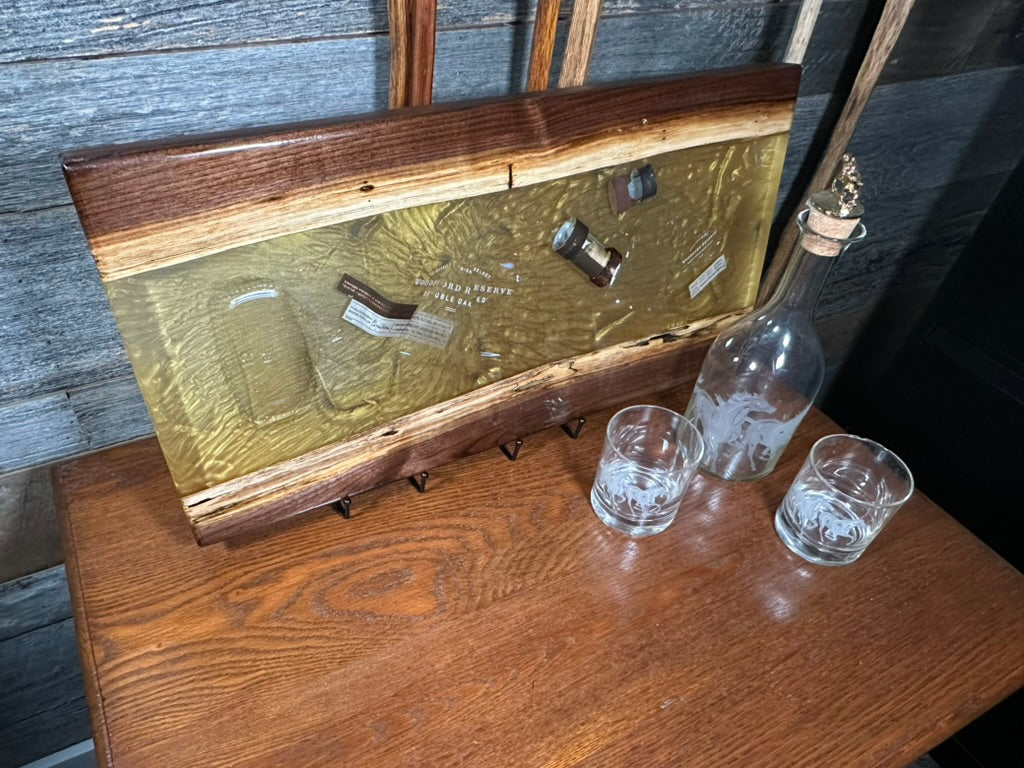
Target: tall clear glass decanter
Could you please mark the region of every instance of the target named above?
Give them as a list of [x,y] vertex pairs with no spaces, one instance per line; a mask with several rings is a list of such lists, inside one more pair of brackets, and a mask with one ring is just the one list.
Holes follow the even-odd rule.
[[[702,470],[727,480],[755,480],[771,472],[821,387],[825,368],[824,352],[812,321],[814,308],[833,263],[849,246],[862,240],[867,232],[857,218],[840,223],[824,221],[812,198],[811,205],[797,216],[801,234],[778,289],[769,303],[722,331],[707,353],[685,415],[699,428],[706,442]],[[808,220],[825,225],[817,232]],[[844,233],[846,237],[835,237],[836,231]],[[863,212],[857,204],[856,214]]]

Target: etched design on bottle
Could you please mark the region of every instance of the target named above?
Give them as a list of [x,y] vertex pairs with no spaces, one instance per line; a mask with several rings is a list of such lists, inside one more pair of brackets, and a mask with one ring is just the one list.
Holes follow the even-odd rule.
[[686,415],[693,420],[704,437],[706,447],[703,468],[721,476],[731,476],[737,473],[758,477],[772,469],[790,440],[807,410],[806,407],[790,418],[780,418],[776,408],[760,394],[749,392],[734,392],[724,397],[707,393],[697,384]]

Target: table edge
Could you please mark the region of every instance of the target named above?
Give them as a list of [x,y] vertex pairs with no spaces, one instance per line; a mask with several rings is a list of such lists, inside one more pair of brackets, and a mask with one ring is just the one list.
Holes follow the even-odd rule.
[[102,694],[94,657],[94,647],[82,590],[74,528],[70,513],[70,505],[62,474],[74,461],[56,465],[51,471],[51,478],[54,491],[54,501],[60,528],[68,587],[84,687],[94,745],[94,752],[98,765],[115,768],[111,751]]

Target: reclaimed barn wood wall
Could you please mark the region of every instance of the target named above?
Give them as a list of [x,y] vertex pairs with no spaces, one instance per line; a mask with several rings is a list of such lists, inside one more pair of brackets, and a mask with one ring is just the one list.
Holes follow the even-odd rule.
[[[43,464],[151,433],[149,422],[60,174],[58,154],[62,149],[364,112],[387,105],[388,42],[385,0],[337,0],[333,2],[221,0],[185,4],[171,0],[126,0],[113,6],[94,0],[18,0],[4,11],[0,40],[0,473],[0,522],[0,768],[15,766],[88,736],[73,636]],[[866,374],[841,369],[853,345],[873,343],[879,368],[908,331],[1024,151],[1024,11],[1018,0],[919,0],[853,141],[867,184],[869,241],[837,265],[819,308],[818,325],[828,350],[829,380]],[[591,67],[591,81],[606,81],[781,59],[798,7],[797,0],[605,0]],[[440,4],[438,25],[435,101],[448,101],[520,91],[526,76],[535,0],[469,0]],[[827,0],[810,46],[780,201],[780,217],[791,214],[848,88],[881,8],[881,0]],[[552,78],[556,81],[572,0],[564,0]]]

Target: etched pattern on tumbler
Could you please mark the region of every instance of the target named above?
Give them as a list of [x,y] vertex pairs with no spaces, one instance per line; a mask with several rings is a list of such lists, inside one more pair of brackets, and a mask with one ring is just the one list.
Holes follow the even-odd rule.
[[817,442],[796,477],[776,513],[776,531],[791,551],[812,562],[827,565],[844,565],[856,561],[913,491],[913,482],[909,470],[897,456],[873,441],[846,435],[831,435]]
[[677,479],[662,472],[654,471],[626,460],[618,459],[601,465],[592,490],[592,505],[597,509],[603,510],[607,516],[632,529],[630,533],[634,535],[657,533],[663,530],[672,522],[681,501],[683,486]]
[[591,504],[598,517],[610,527],[633,536],[646,536],[662,532],[673,522],[686,489],[698,466],[703,450],[703,441],[695,426],[674,411],[656,406],[632,406],[617,413],[608,424],[603,454],[591,492]]

